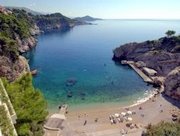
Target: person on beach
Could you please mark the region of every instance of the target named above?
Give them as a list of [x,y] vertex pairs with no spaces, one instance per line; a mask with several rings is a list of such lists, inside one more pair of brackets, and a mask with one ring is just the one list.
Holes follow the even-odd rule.
[[84,127],[87,123],[87,120],[85,120],[84,125]]

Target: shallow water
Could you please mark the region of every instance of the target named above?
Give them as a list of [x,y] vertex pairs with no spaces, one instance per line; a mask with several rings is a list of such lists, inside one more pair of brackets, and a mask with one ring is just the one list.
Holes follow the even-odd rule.
[[[156,39],[163,36],[165,31],[169,29],[180,30],[180,21],[154,21],[132,20],[106,20],[94,22],[98,25],[90,25],[78,26],[68,31],[56,31],[40,35],[38,38],[38,44],[36,48],[29,53],[27,55],[30,60],[30,67],[38,69],[38,74],[34,79],[34,84],[37,88],[41,89],[48,102],[50,109],[56,108],[59,104],[66,103],[73,105],[92,104],[110,102],[129,103],[133,103],[137,98],[142,97],[146,90],[151,89],[133,70],[126,66],[123,66],[116,64],[112,61],[113,49],[122,44],[129,42],[140,42],[145,40]],[[77,80],[72,86],[67,86],[67,80],[70,79]],[[68,97],[67,95],[72,95],[72,97]]]

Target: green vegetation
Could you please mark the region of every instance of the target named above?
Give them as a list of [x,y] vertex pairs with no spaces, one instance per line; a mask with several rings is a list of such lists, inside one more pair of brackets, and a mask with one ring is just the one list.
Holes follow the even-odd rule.
[[53,13],[55,14],[41,15],[33,16],[33,20],[36,20],[34,21],[38,24],[37,25],[40,29],[45,31],[49,29],[52,30],[50,29],[54,29],[59,25],[64,26],[61,28],[70,28],[70,23],[72,23],[75,21],[71,19],[67,17],[66,17],[59,13]]
[[14,135],[13,131],[13,127],[11,123],[9,117],[8,119],[7,111],[5,109],[4,105],[1,105],[0,108],[0,126],[3,136],[14,136],[13,133]]
[[[16,126],[17,132],[19,136],[27,136],[31,135],[35,136],[39,136],[43,135],[43,128],[42,126],[45,119],[48,113],[47,110],[47,105],[42,95],[39,90],[35,89],[32,84],[32,78],[30,74],[25,74],[22,78],[18,79],[12,83],[7,82],[9,81],[3,80],[3,81],[7,92],[15,110],[17,115],[17,122]],[[5,15],[7,14],[0,13],[0,56],[5,56],[9,58],[13,63],[18,58],[19,54],[19,46],[17,40],[23,40],[24,38],[28,38],[30,35],[30,28],[33,27],[34,23],[32,17],[28,15],[25,11],[16,9],[15,11],[14,9],[12,14]],[[0,90],[1,98],[2,101],[7,104],[7,105],[11,115],[12,114],[12,110],[7,98],[3,90],[2,86],[0,86]],[[1,115],[5,116],[4,110],[0,108],[0,121],[2,117]],[[0,122],[0,126],[2,126],[7,127],[6,122],[7,121],[2,121],[4,122]],[[12,133],[8,133],[4,136],[8,135],[8,136]]]
[[9,100],[6,95],[4,91],[3,92],[3,88],[0,83],[0,99],[4,104],[5,102],[7,106],[11,115],[13,114],[13,110],[9,101],[7,100]]
[[4,84],[8,93],[12,103],[17,115],[17,123],[15,127],[16,127],[18,135],[21,136],[29,136],[27,135],[39,136],[43,135],[43,127],[42,129],[43,122],[45,119],[47,115],[47,105],[40,91],[35,89],[32,84],[32,78],[30,74],[27,74],[23,76],[23,77],[12,83],[8,83],[7,81],[4,81]]
[[166,33],[167,37],[171,37],[175,35],[176,32],[172,30],[168,30]]
[[2,50],[0,51],[0,55],[5,56],[6,56],[12,59],[13,61],[17,59],[19,54],[18,50],[18,46],[15,40],[12,39],[6,36],[4,36],[0,31],[0,43],[1,47],[0,47]]
[[[1,35],[5,36],[12,39],[15,39],[15,34],[19,35],[22,40],[22,38],[26,38],[30,35],[29,26],[30,28],[30,23],[28,17],[23,11],[19,11],[20,12],[13,12],[13,14],[10,14],[6,15],[2,13],[0,13],[0,27]],[[19,10],[15,10],[17,11]]]
[[21,39],[26,38],[30,36],[30,29],[29,29],[33,23],[26,13],[26,12],[19,10],[14,10],[13,14],[8,14],[8,15],[1,13],[0,14],[0,50],[0,55],[2,56],[6,56],[12,60],[16,60],[19,54],[17,40],[16,38],[19,37],[19,39]]
[[148,131],[144,134],[142,135],[145,136],[180,136],[180,122],[172,123],[164,122],[160,122],[159,124],[152,126],[153,125],[148,125],[147,130]]

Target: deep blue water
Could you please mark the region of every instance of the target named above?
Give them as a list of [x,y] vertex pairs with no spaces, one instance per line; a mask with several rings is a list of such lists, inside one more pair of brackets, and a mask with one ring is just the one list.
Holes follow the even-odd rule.
[[[34,79],[34,84],[37,88],[41,89],[49,104],[49,108],[55,107],[62,103],[67,103],[72,105],[91,103],[118,102],[132,102],[138,97],[142,97],[145,91],[150,88],[133,70],[126,66],[121,66],[112,62],[113,49],[125,43],[132,42],[140,42],[145,40],[156,39],[163,36],[168,29],[172,29],[177,31],[180,30],[180,21],[154,21],[112,20],[96,21],[97,25],[91,25],[77,26],[68,31],[56,31],[40,35],[38,38],[38,43],[36,48],[28,54],[30,60],[29,62],[32,69],[36,68],[39,72],[37,76]],[[66,82],[70,77],[77,81],[74,86],[67,86]],[[69,93],[73,96],[70,98],[66,97]]]

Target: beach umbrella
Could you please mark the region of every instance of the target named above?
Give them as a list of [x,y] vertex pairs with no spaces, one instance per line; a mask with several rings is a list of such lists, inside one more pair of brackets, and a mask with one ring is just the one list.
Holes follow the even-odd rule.
[[132,115],[132,111],[127,111],[127,114]]
[[132,118],[130,117],[127,118],[128,121],[132,121]]
[[120,115],[121,114],[115,113],[115,117],[119,117]]
[[121,115],[125,116],[127,114],[125,112],[121,112]]

